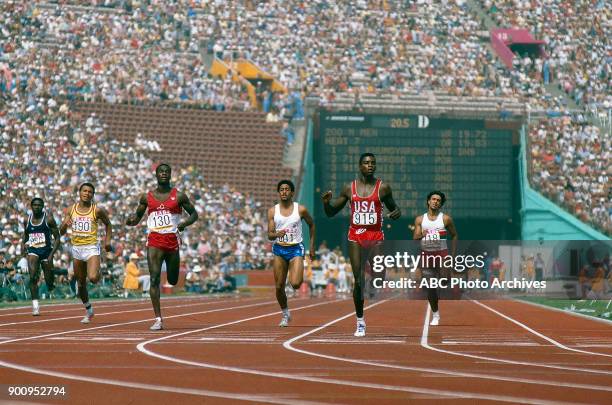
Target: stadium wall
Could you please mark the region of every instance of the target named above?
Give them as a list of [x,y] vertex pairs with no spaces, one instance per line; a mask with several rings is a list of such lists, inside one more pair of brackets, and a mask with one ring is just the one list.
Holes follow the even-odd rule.
[[610,240],[607,236],[601,233],[569,214],[534,190],[529,185],[527,169],[527,141],[526,137],[527,129],[524,125],[521,130],[521,137],[519,173],[521,196],[521,240]]

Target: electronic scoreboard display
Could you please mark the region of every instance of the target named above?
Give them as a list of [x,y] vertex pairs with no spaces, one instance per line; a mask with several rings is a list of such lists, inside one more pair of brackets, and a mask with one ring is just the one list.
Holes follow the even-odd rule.
[[393,190],[394,198],[404,213],[413,216],[425,212],[425,201],[427,193],[435,189],[445,192],[448,199],[444,209],[456,218],[490,219],[505,220],[513,217],[513,176],[514,172],[513,133],[512,129],[500,129],[484,119],[451,119],[424,116],[356,114],[320,111],[318,129],[315,133],[315,183],[322,190],[331,189],[336,197],[342,186],[355,179],[358,173],[358,159],[363,152],[371,152],[377,156],[377,176],[390,184]]

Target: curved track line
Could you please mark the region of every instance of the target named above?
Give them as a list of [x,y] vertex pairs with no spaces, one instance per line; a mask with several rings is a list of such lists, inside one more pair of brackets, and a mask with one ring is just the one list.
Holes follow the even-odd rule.
[[[68,379],[72,380],[124,387],[167,392],[232,399],[254,402],[262,402],[280,404],[286,404],[289,400],[293,403],[310,404],[314,402],[300,401],[289,398],[280,399],[254,394],[238,394],[205,390],[156,385],[84,376],[46,370],[21,365],[0,360],[0,366],[30,373]],[[29,340],[72,333],[76,332],[114,327],[151,321],[149,318],[143,320],[133,321],[67,331],[49,334],[9,340],[0,342],[1,345],[19,341]],[[276,303],[276,301],[267,301],[261,303],[237,306],[177,315],[165,317],[165,319],[216,312],[227,310],[239,309]]]
[[426,313],[423,326],[423,331],[421,339],[421,346],[427,349],[438,352],[458,356],[501,363],[517,365],[555,369],[566,371],[576,371],[597,374],[612,375],[612,373],[604,370],[600,370],[586,369],[574,367],[568,367],[551,365],[547,364],[518,361],[476,355],[451,351],[431,346],[428,343],[429,320],[430,312],[431,311],[429,305],[427,305]]
[[538,332],[524,324],[494,309],[474,299],[472,302],[517,325],[535,335],[543,339],[564,350],[585,354],[601,356],[608,357],[612,358],[612,354],[607,354],[577,349],[566,346],[559,342],[543,334]]
[[[297,375],[292,375],[285,373],[270,372],[262,370],[250,369],[228,366],[222,366],[210,363],[199,362],[181,359],[156,353],[145,348],[146,345],[179,336],[223,327],[270,316],[277,315],[278,311],[271,313],[243,319],[196,330],[170,335],[140,343],[136,347],[141,352],[156,358],[176,363],[199,367],[259,376],[264,376],[282,379],[294,380],[346,386],[412,393],[439,396],[450,398],[477,399],[515,403],[519,402],[541,405],[550,405],[563,403],[558,401],[552,401],[515,397],[499,396],[495,395],[450,391],[407,386],[399,386],[325,378]],[[321,303],[292,309],[292,311],[314,307]],[[370,305],[366,309],[382,304],[387,300]],[[353,311],[340,319],[354,316]]]
[[[339,361],[378,367],[410,371],[432,373],[452,376],[457,377],[476,378],[489,380],[551,386],[557,387],[561,385],[572,388],[612,392],[612,387],[587,384],[534,380],[523,378],[497,376],[488,374],[482,374],[442,369],[409,366],[381,363],[372,361],[355,359],[330,355],[297,348],[293,347],[292,344],[305,337],[326,328],[347,318],[354,314],[347,314],[347,315],[329,322],[319,327],[284,342],[283,345],[286,349],[306,355],[324,358]],[[368,310],[379,303],[366,307]]]

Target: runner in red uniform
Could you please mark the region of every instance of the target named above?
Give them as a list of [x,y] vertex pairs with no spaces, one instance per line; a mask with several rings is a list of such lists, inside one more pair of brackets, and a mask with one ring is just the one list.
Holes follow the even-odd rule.
[[364,273],[365,263],[360,259],[364,257],[367,262],[378,250],[380,242],[385,238],[382,230],[383,214],[383,203],[390,212],[389,217],[395,220],[399,218],[401,213],[392,196],[392,191],[389,185],[374,177],[376,166],[376,157],[370,153],[365,153],[360,156],[359,165],[360,174],[357,179],[343,187],[339,197],[332,201],[332,190],[325,192],[321,196],[327,216],[332,217],[342,210],[348,201],[350,203],[351,211],[350,224],[348,236],[349,256],[354,277],[353,297],[357,320],[357,328],[354,335],[358,337],[365,336],[366,326],[363,315],[364,300],[363,291],[365,280]]
[[[178,282],[180,262],[179,244],[180,245],[179,233],[198,219],[198,215],[193,205],[185,193],[180,192],[170,186],[171,170],[169,165],[162,163],[156,169],[156,176],[158,184],[156,189],[140,196],[139,203],[135,214],[130,215],[126,223],[129,227],[138,225],[148,208],[147,226],[148,230],[147,249],[147,260],[151,279],[150,296],[156,319],[150,330],[162,330],[163,326],[160,307],[160,279],[162,263],[166,262],[168,282],[174,286]],[[181,216],[183,209],[189,214],[188,218],[181,221]]]

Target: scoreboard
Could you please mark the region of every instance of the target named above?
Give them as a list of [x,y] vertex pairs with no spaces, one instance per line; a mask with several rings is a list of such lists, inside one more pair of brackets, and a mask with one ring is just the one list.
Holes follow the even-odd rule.
[[392,186],[394,198],[403,213],[414,216],[426,211],[426,195],[433,190],[440,190],[446,194],[448,200],[443,209],[455,218],[462,218],[506,220],[513,217],[513,181],[515,170],[513,147],[513,130],[482,119],[455,119],[424,116],[363,114],[320,111],[314,146],[315,183],[322,191],[330,189],[337,197],[343,185],[355,179],[359,172],[358,164],[360,155],[366,152],[375,153],[377,160],[376,176]]

